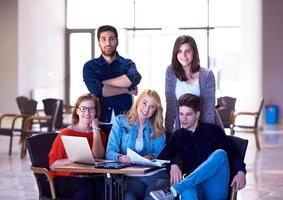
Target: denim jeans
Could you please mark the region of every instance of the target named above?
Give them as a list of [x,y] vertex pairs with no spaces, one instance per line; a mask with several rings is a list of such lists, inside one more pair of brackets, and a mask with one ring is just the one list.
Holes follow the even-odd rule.
[[223,200],[227,199],[229,178],[230,174],[229,169],[229,164],[226,152],[220,149],[218,149],[211,154],[206,161],[205,161],[200,165],[190,174],[179,183],[172,185],[172,186],[181,196],[181,200],[194,200],[198,199],[215,200]]
[[167,170],[164,170],[150,176],[129,177],[127,177],[126,183],[126,187],[125,200],[152,200],[152,198],[149,194],[151,191],[156,190],[162,189],[169,186],[169,177],[166,171]]

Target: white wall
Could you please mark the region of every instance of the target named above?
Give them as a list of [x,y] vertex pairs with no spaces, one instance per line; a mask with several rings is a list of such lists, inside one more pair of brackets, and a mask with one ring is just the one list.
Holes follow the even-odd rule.
[[18,30],[17,26],[18,22],[17,17],[17,0],[1,0],[0,3],[0,94],[1,98],[0,105],[0,114],[11,112],[16,110],[15,97],[17,96],[18,86],[17,82],[18,78],[17,70],[18,60],[18,54],[17,43],[18,45],[17,34]]
[[[41,89],[54,91],[54,89],[58,91],[58,95],[48,97],[64,98],[64,82],[65,56],[64,52],[65,46],[65,5],[65,1],[51,0],[19,0],[19,69],[18,71],[19,75],[19,94],[28,95],[35,89]],[[47,96],[52,94],[47,92]]]
[[[245,1],[247,0],[242,0],[242,38],[242,56],[243,56],[239,77],[240,77],[239,82],[240,95],[244,99],[237,99],[237,106],[240,110],[245,111],[257,111],[262,97],[262,34],[261,21],[262,15],[261,0],[253,0]],[[235,69],[236,71],[239,69]]]
[[[1,97],[0,110],[0,114],[9,112],[19,112],[16,104],[15,97],[21,95],[30,96],[31,91],[38,88],[57,90],[59,94],[55,97],[64,98],[65,42],[65,1],[53,0],[0,0],[0,67],[1,71],[0,76],[0,91]],[[47,91],[47,96],[49,95]]]

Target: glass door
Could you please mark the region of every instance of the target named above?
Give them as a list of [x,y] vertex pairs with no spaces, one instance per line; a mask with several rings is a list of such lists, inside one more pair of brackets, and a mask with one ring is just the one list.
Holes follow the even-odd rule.
[[67,44],[68,44],[67,51],[67,76],[66,99],[68,104],[73,105],[78,97],[82,94],[87,93],[88,91],[84,83],[83,78],[83,67],[86,62],[94,57],[95,48],[94,41],[95,29],[91,29],[83,30],[84,29],[77,30],[79,29],[73,30],[69,29],[67,33],[67,39],[68,37]]

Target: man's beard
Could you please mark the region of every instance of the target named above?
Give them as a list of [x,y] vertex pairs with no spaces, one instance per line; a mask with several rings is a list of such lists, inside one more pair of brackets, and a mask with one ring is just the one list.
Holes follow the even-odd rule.
[[113,49],[109,52],[110,51],[106,51],[102,49],[102,53],[104,56],[111,57],[115,56],[116,52],[116,48],[114,49]]

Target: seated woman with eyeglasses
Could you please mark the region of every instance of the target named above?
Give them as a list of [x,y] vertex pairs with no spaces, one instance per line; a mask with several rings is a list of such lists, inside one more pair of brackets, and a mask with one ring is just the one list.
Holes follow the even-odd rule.
[[[98,121],[97,117],[99,109],[98,108],[98,99],[90,93],[80,96],[77,100],[75,106],[72,112],[72,122],[70,126],[61,130],[53,143],[52,147],[49,154],[49,165],[51,166],[55,161],[59,159],[63,159],[68,158],[61,138],[62,135],[86,137],[88,141],[92,151],[94,158],[104,158],[105,154],[105,149],[107,142],[107,137],[105,133],[101,131],[98,127]],[[54,177],[55,187],[60,189],[56,190],[58,197],[62,197],[76,199],[104,199],[104,178],[102,177],[88,178],[90,177],[85,178],[76,176],[71,176],[74,174],[70,172],[65,172],[51,171],[51,175]]]

